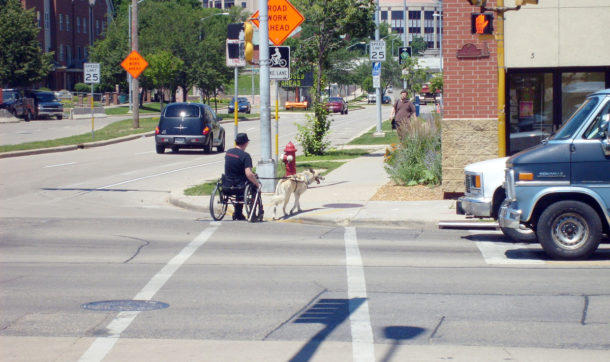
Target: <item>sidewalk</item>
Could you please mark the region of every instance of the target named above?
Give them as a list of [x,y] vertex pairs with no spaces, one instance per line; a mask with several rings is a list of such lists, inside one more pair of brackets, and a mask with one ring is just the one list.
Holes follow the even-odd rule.
[[[263,194],[264,214],[265,221],[278,222],[293,222],[348,226],[382,226],[405,227],[423,229],[437,229],[439,221],[466,221],[464,215],[457,215],[455,209],[455,200],[405,201],[374,201],[370,200],[379,188],[389,182],[383,163],[384,148],[378,148],[371,154],[351,160],[329,173],[321,184],[312,184],[300,200],[302,212],[283,218],[281,204],[276,212],[280,220],[272,221],[273,209],[271,202],[272,193]],[[182,190],[175,190],[170,197],[170,203],[176,206],[203,212],[209,215],[209,196],[185,196]],[[224,220],[231,220],[230,207]],[[287,213],[293,205],[293,199],[287,204]]]

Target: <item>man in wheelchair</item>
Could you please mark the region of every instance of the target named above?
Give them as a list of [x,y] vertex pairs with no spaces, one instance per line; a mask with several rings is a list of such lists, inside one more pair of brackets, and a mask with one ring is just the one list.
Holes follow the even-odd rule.
[[[256,176],[252,171],[252,160],[250,154],[245,151],[248,145],[249,141],[248,137],[246,133],[238,133],[235,140],[236,147],[228,150],[225,155],[225,163],[224,176],[222,180],[222,186],[225,193],[230,194],[235,194],[237,197],[237,201],[243,201],[243,194],[247,181],[260,189],[261,185]],[[243,203],[238,203],[234,205],[235,210],[233,216],[233,220],[247,220],[243,213]]]

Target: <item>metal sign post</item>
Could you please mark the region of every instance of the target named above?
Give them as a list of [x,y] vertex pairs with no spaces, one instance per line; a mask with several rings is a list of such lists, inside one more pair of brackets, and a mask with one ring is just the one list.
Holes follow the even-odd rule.
[[91,87],[91,95],[90,93],[91,99],[90,103],[91,109],[91,131],[92,139],[94,139],[94,102],[93,98],[94,88],[94,84],[100,84],[100,63],[84,63],[84,79],[85,83],[90,83]]

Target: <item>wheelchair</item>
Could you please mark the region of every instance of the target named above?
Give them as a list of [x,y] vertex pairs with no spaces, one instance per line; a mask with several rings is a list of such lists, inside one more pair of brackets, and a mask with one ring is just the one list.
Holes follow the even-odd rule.
[[262,221],[264,212],[260,190],[256,186],[249,182],[242,186],[223,186],[224,174],[220,179],[219,179],[210,197],[210,203],[209,207],[211,216],[215,221],[219,221],[223,219],[226,213],[228,205],[243,204],[246,215],[246,219],[250,222]]

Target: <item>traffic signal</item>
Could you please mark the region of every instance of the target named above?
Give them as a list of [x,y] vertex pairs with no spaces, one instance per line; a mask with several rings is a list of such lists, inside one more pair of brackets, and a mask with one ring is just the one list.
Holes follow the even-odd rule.
[[400,47],[399,50],[399,64],[403,64],[406,60],[408,57],[412,56],[411,49],[411,47]]
[[493,14],[489,13],[471,13],[471,34],[477,34],[481,35],[486,34],[493,34]]
[[539,1],[537,0],[515,0],[515,4],[516,6],[520,6],[528,4],[533,4],[537,5]]
[[228,24],[227,31],[227,58],[236,61],[243,59],[243,52],[240,51],[241,49],[240,33],[242,33],[241,37],[243,38],[243,23],[234,23],[232,24]]
[[244,51],[245,59],[249,64],[253,64],[254,49],[254,45],[252,40],[253,38],[253,25],[249,22],[243,23],[244,37]]

